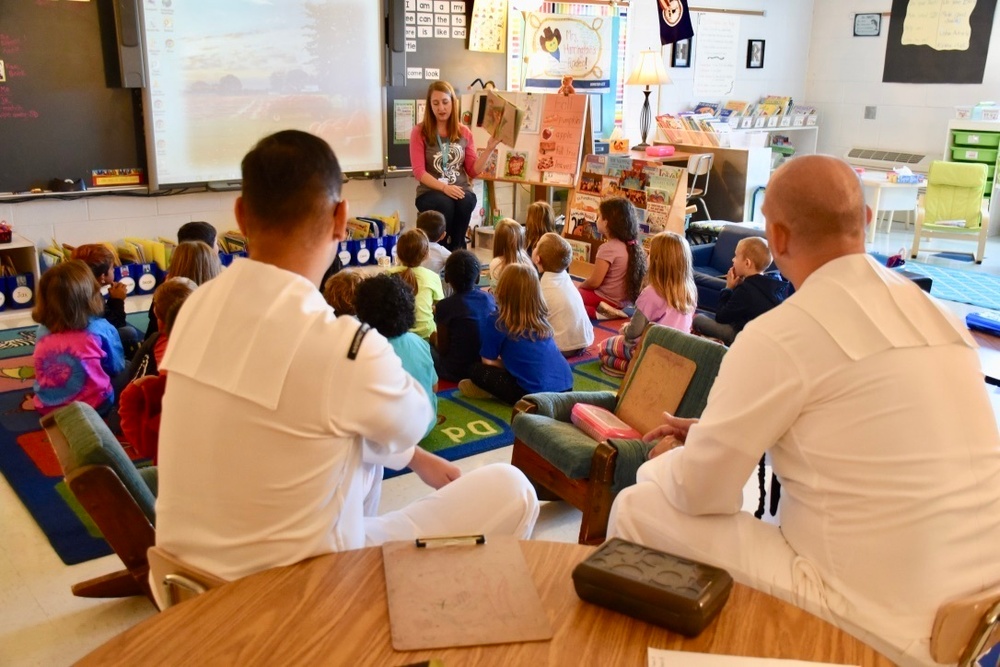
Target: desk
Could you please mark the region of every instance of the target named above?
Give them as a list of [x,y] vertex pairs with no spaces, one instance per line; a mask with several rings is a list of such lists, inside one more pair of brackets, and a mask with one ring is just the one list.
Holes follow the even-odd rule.
[[871,648],[820,619],[768,595],[737,584],[720,616],[697,638],[689,639],[657,627],[578,600],[569,577],[574,566],[592,552],[594,548],[570,543],[522,542],[523,551],[555,633],[552,641],[401,653],[392,650],[381,548],[371,548],[328,555],[291,566],[264,571],[213,590],[151,618],[101,646],[77,664],[82,665],[132,664],[302,664],[403,665],[434,658],[443,659],[446,665],[645,665],[647,647],[753,656],[768,656],[859,665],[891,665]]
[[868,229],[868,243],[873,242],[875,233],[881,218],[881,212],[887,211],[888,227],[891,228],[892,214],[896,211],[904,211],[913,212],[916,208],[919,190],[925,183],[908,184],[892,183],[887,180],[887,175],[867,172],[861,178],[866,202],[871,208],[873,212],[873,219]]

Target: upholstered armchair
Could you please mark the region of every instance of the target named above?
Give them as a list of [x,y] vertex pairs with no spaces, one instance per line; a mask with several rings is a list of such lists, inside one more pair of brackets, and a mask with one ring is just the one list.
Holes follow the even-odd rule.
[[76,401],[41,418],[41,422],[60,463],[67,485],[127,569],[73,585],[73,595],[84,597],[122,597],[142,594],[153,600],[148,582],[147,550],[155,541],[155,500],[157,488],[157,472],[155,467],[137,469],[102,419],[90,406]]
[[[571,424],[570,416],[574,403],[583,402],[614,411],[627,401],[639,400],[640,410],[638,415],[633,411],[625,421],[643,434],[660,423],[662,411],[669,410],[682,417],[700,417],[726,350],[725,346],[666,327],[653,325],[645,332],[617,395],[612,392],[541,393],[528,395],[515,406],[512,423],[515,438],[511,463],[522,470],[536,488],[541,499],[563,499],[583,511],[579,538],[581,544],[597,544],[604,540],[611,505],[619,490],[635,483],[636,470],[645,461],[649,446],[640,440],[621,440],[595,441]],[[672,372],[654,348],[664,348],[694,363],[694,370],[685,389],[678,381],[679,375],[687,379],[686,373]],[[643,377],[643,365],[656,366],[656,383],[651,386]]]

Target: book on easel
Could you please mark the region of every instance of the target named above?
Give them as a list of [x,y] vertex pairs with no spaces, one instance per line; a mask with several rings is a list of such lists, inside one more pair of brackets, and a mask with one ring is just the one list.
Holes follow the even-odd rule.
[[551,625],[517,539],[513,537],[471,536],[465,537],[389,542],[382,547],[387,593],[392,646],[396,651],[403,651],[548,640],[554,636]]
[[515,147],[521,128],[524,115],[524,111],[491,89],[487,91],[487,95],[483,127],[489,134],[507,146]]

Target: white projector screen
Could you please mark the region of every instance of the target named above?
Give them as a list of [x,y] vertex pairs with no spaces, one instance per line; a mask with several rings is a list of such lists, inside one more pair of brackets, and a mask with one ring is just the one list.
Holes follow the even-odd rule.
[[143,0],[142,20],[147,72],[144,106],[151,189],[201,183],[238,182],[242,157],[260,138],[284,129],[300,129],[322,136],[332,146],[345,172],[382,171],[384,151],[382,73],[383,37],[381,3],[376,0],[316,0],[312,2],[264,0]]

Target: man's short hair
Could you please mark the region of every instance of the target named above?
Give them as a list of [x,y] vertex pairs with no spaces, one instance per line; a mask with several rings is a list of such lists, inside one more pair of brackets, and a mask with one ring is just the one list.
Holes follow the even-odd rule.
[[477,257],[471,250],[461,249],[452,252],[447,259],[444,266],[444,279],[456,293],[463,293],[471,291],[478,282],[482,267]]
[[416,227],[425,232],[430,242],[437,242],[442,238],[446,230],[446,221],[444,215],[438,211],[429,210],[419,214],[416,219]]
[[[261,139],[243,159],[241,165],[243,179],[242,198],[244,209],[253,221],[263,229],[274,230],[281,229],[290,231],[300,229],[310,235],[319,233],[327,228],[329,221],[326,216],[331,207],[340,203],[343,174],[334,152],[323,139],[299,130],[284,130]],[[309,223],[317,223],[314,229],[309,229]]]
[[539,262],[543,271],[555,273],[565,271],[570,265],[572,258],[572,249],[569,243],[557,234],[550,232],[545,234],[540,238],[536,247]]
[[741,239],[738,243],[736,248],[738,252],[741,252],[745,258],[749,259],[757,272],[763,272],[772,263],[772,256],[766,238],[752,236]]
[[395,338],[409,331],[415,324],[415,294],[398,274],[381,273],[364,280],[356,288],[356,315],[358,319],[374,328],[386,338]]
[[193,241],[201,241],[205,243],[209,246],[214,248],[217,237],[217,231],[213,225],[203,221],[191,221],[181,226],[177,233],[178,243]]

